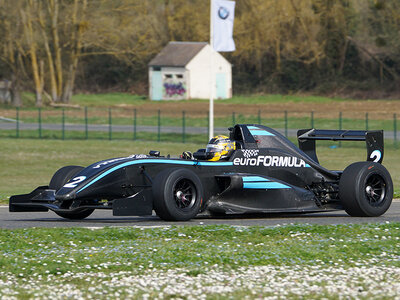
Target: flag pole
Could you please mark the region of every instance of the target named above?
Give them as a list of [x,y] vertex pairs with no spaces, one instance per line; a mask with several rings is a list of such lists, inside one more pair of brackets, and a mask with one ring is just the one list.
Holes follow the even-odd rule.
[[209,109],[209,139],[211,139],[214,135],[214,85],[213,58],[214,54],[213,39],[213,0],[210,0],[210,44],[211,48],[210,63],[210,88]]

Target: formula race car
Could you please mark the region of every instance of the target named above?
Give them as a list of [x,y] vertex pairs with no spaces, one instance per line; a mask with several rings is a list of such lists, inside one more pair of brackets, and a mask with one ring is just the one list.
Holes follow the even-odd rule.
[[[10,212],[32,212],[53,210],[59,216],[70,219],[82,219],[89,216],[95,209],[112,209],[115,216],[136,216],[151,215],[153,210],[161,219],[177,221],[189,220],[195,217],[198,213],[206,211],[213,215],[260,213],[308,213],[344,209],[350,216],[365,217],[379,216],[385,213],[391,204],[393,196],[393,184],[390,174],[381,163],[383,159],[383,131],[360,131],[304,129],[298,131],[299,148],[277,131],[261,125],[247,124],[234,126],[226,139],[232,143],[226,157],[220,156],[215,161],[213,153],[219,147],[209,147],[179,158],[164,157],[157,151],[150,151],[149,155],[134,155],[97,162],[85,168],[78,166],[66,166],[56,172],[48,185],[39,187],[29,194],[11,196],[9,208]],[[319,164],[315,148],[315,140],[354,141],[365,141],[367,148],[367,161],[353,163],[342,171],[328,170]]]

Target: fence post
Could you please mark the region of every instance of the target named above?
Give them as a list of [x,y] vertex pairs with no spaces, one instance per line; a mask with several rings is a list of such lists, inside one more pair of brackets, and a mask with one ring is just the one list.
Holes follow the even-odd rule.
[[366,130],[370,129],[369,128],[369,124],[368,111],[365,115],[365,122]]
[[19,107],[16,107],[16,122],[17,120],[16,125],[16,138],[19,138]]
[[285,109],[284,115],[285,131],[285,136],[288,137],[288,113]]
[[38,130],[39,134],[39,138],[42,138],[42,121],[41,112],[41,108],[38,108],[38,121],[39,125]]
[[314,111],[311,111],[311,128],[314,128]]
[[133,127],[133,131],[134,131],[133,135],[133,139],[136,140],[137,136],[137,127],[136,129],[137,123],[137,110],[135,107],[134,112]]
[[110,107],[109,110],[109,140],[112,140],[112,112]]
[[87,141],[88,137],[88,109],[85,105],[84,111],[85,115],[85,138]]
[[[339,130],[342,130],[342,112],[339,112]],[[339,147],[341,147],[341,141],[339,141]]]
[[185,111],[182,111],[182,142],[185,143]]
[[209,126],[210,119],[209,118],[209,111],[207,111],[207,117],[206,115],[207,125],[206,123],[207,131],[207,142],[209,137],[210,134],[209,129],[210,129]]
[[236,119],[235,112],[232,112],[232,121],[234,127],[236,123]]
[[261,110],[258,110],[258,124],[261,125]]
[[161,113],[159,108],[158,113],[158,132],[157,141],[160,142],[161,136],[160,138],[161,134]]
[[62,112],[62,140],[66,139],[65,138],[65,111],[63,107]]
[[394,140],[394,145],[396,149],[397,147],[397,117],[396,113],[394,113],[393,118],[393,124]]

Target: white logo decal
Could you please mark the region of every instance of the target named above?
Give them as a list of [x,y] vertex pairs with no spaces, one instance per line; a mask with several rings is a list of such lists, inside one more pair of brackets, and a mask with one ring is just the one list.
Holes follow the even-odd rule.
[[381,151],[377,150],[375,150],[371,153],[370,158],[375,160],[372,161],[374,162],[379,162],[382,156]]
[[115,162],[122,160],[124,160],[127,158],[125,157],[121,158],[118,158],[102,162],[92,168],[100,168],[102,166]]
[[149,157],[148,156],[144,154],[139,154],[135,155],[131,155],[127,158],[132,158],[141,159]]
[[136,155],[131,155],[127,157],[118,158],[105,161],[100,163],[93,167],[94,168],[96,169],[109,164],[112,163],[127,159],[138,159],[147,158],[148,156],[144,154],[140,154]]
[[259,152],[259,150],[257,149],[244,149],[243,151],[242,149],[243,155],[244,157],[249,158],[255,156],[257,156]]
[[236,158],[232,161],[234,165],[251,166],[258,166],[262,165],[268,167],[306,167],[305,161],[301,159],[296,157],[285,156],[264,156],[260,155],[260,156],[252,158]]
[[74,178],[73,178],[71,182],[68,183],[63,186],[65,188],[73,188],[77,186],[78,184],[79,183],[85,180],[86,178],[86,176],[79,176]]

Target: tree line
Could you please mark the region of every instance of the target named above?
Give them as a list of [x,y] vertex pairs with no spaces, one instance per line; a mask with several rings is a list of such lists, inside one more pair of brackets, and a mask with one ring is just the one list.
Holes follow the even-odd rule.
[[[16,106],[21,105],[21,91],[30,90],[34,92],[37,106],[41,106],[44,102],[68,103],[75,90],[90,91],[116,90],[147,93],[147,63],[170,41],[209,41],[209,1],[199,0],[0,0],[0,78],[11,80],[12,103]],[[395,87],[399,85],[400,67],[400,1],[393,0],[237,0],[234,33],[237,51],[223,54],[233,65],[233,78],[234,90],[239,93],[260,92],[287,92],[333,88],[337,84],[359,87]]]

